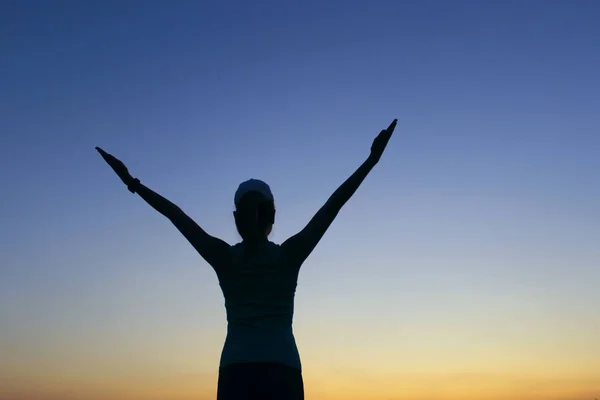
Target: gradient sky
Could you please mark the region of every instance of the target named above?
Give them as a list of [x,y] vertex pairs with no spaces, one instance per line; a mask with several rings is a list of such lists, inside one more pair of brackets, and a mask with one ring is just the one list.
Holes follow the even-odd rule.
[[581,400],[600,396],[600,1],[228,1],[0,1],[0,169],[2,188],[0,215],[0,400],[94,400],[215,399],[218,362],[226,327],[223,299],[214,273],[170,223],[126,189],[93,148],[98,145],[123,160],[135,177],[182,207],[209,232],[233,244],[239,240],[232,220],[233,194],[240,181],[253,177],[271,183],[278,212],[272,241],[279,243],[302,228],[327,198],[366,158],[373,138],[396,117],[400,122],[383,158],[345,208],[301,271],[296,304],[295,331],[303,362],[307,399],[438,400]]

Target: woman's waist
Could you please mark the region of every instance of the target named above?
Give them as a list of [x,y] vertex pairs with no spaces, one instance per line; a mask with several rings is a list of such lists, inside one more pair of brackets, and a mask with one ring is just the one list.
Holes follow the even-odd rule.
[[278,302],[250,301],[239,302],[231,301],[227,301],[225,305],[228,320],[241,320],[245,319],[262,320],[268,321],[269,320],[289,320],[291,323],[294,313],[294,306],[293,302]]
[[233,363],[248,362],[278,362],[296,368],[300,368],[300,358],[293,332],[291,326],[287,328],[273,329],[250,329],[246,327],[241,328],[229,326],[222,355],[221,362],[221,366]]
[[229,321],[227,327],[227,336],[233,338],[245,338],[249,340],[253,339],[276,338],[286,338],[293,337],[293,330],[291,320],[281,319],[266,320],[264,319],[240,319]]
[[262,328],[258,329],[254,328],[229,326],[224,346],[234,353],[253,354],[288,353],[297,353],[296,341],[291,326],[286,328],[281,327],[268,329]]
[[228,328],[228,332],[230,329],[255,331],[256,330],[265,331],[273,331],[277,332],[282,331],[291,330],[293,319],[293,312],[267,312],[263,311],[259,312],[237,312],[228,310],[227,314]]

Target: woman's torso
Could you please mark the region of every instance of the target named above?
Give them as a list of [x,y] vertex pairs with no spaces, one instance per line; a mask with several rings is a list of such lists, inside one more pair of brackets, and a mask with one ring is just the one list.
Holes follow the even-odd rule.
[[292,328],[295,293],[298,275],[298,269],[289,266],[281,247],[267,240],[247,254],[243,242],[231,247],[231,263],[218,271],[219,282],[224,296],[228,323],[227,336],[221,356],[220,367],[240,362],[275,362],[301,369],[301,363]]

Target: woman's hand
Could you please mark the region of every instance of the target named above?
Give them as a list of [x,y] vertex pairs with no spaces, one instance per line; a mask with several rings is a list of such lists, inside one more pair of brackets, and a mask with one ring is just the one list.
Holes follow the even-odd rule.
[[125,185],[129,185],[133,181],[133,177],[130,174],[126,166],[119,160],[110,154],[105,152],[105,151],[98,147],[96,149],[107,163],[110,166],[123,182]]
[[397,119],[394,119],[387,129],[381,131],[379,135],[375,138],[371,147],[371,152],[368,159],[373,165],[378,163],[388,143],[395,128],[397,123]]

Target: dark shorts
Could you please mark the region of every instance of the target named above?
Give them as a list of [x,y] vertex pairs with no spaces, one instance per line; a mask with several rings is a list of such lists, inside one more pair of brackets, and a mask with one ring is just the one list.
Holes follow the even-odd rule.
[[301,370],[277,363],[258,363],[241,363],[228,365],[219,370],[217,400],[304,400],[304,390]]

